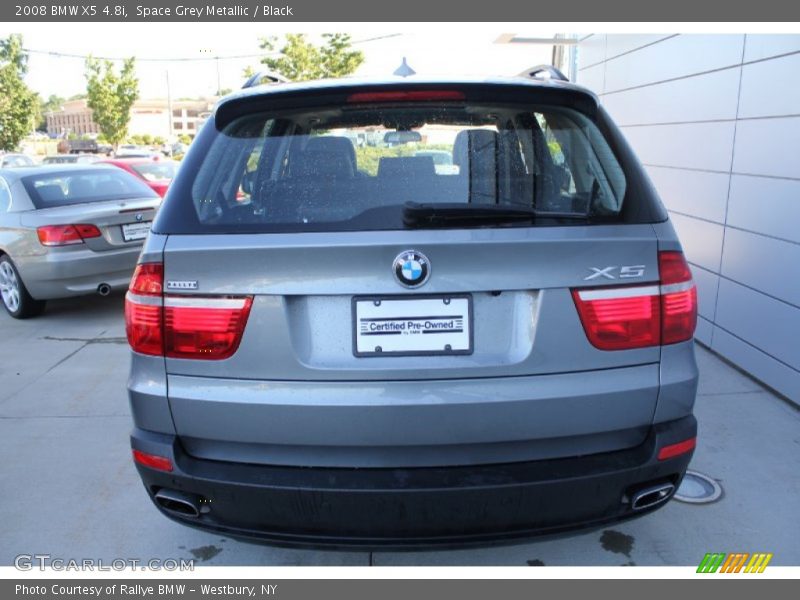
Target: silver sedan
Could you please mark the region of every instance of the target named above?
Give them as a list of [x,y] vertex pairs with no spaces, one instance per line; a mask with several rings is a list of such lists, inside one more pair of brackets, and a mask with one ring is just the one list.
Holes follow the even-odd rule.
[[109,166],[81,165],[59,165],[6,169],[0,169],[0,295],[4,307],[13,318],[26,318],[40,314],[44,309],[46,300],[97,293],[105,296],[113,290],[126,288],[161,198],[143,182],[122,170]]

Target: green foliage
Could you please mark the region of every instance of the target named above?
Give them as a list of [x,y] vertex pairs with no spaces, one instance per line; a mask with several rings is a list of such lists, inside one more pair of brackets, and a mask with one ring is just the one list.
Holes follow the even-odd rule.
[[189,145],[192,141],[192,137],[190,135],[186,134],[182,134],[178,136],[178,139],[181,143]]
[[[155,137],[149,134],[134,134],[127,137],[127,142],[133,144],[144,146],[150,146],[164,143],[164,139],[160,137]],[[161,140],[160,142],[157,140]]]
[[27,57],[22,47],[22,36],[13,33],[7,38],[0,41],[0,150],[14,150],[18,144],[33,128],[39,111],[37,95],[28,88],[23,78],[27,71]]
[[[265,57],[260,61],[269,69],[284,76],[289,80],[300,81],[315,79],[342,77],[353,73],[364,61],[364,54],[360,51],[351,49],[350,35],[337,33],[335,34],[323,34],[324,44],[318,47],[307,40],[305,34],[287,34],[282,47],[277,51],[278,39],[273,36],[260,39],[260,47],[270,52],[279,51],[280,55],[276,57]],[[248,67],[245,71],[245,76],[251,76],[254,71]]]
[[45,112],[54,111],[52,112],[61,111],[65,99],[52,93],[47,100],[42,102],[42,107]]
[[37,93],[38,112],[36,119],[36,130],[46,130],[47,124],[46,118],[48,113],[60,111],[65,100],[61,97],[54,94],[51,94],[47,100],[43,100]]
[[160,146],[165,144],[166,143],[166,139],[164,137],[160,136],[154,136],[152,142],[155,146],[156,145]]
[[411,156],[421,148],[410,145],[401,145],[403,146],[385,147],[366,146],[356,148],[356,162],[359,170],[363,171],[372,176],[377,175],[380,158],[385,157],[394,157]]
[[115,148],[126,138],[131,109],[138,96],[138,80],[135,75],[135,58],[126,59],[123,63],[121,71],[117,74],[111,61],[100,61],[90,57],[86,60],[87,104],[93,113],[93,119],[108,141]]

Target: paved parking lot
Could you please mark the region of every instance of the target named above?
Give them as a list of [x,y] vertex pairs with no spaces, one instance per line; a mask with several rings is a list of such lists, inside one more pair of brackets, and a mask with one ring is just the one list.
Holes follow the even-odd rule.
[[697,565],[705,552],[774,552],[773,565],[800,565],[800,412],[700,347],[701,380],[696,413],[700,422],[699,445],[691,468],[715,477],[725,489],[721,500],[705,507],[674,502],[650,517],[591,533],[564,539],[469,550],[385,553],[288,550],[243,543],[183,527],[165,519],[150,505],[131,462],[127,436],[130,424],[125,385],[129,360],[122,319],[123,296],[93,297],[51,303],[43,317],[19,323],[0,310],[0,455],[0,565],[10,565],[17,554],[45,553],[64,559],[101,558],[108,562],[115,558],[194,558],[204,565]]

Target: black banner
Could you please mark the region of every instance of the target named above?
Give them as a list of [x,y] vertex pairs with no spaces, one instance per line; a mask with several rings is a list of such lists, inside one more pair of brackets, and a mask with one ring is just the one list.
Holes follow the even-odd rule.
[[8,580],[0,582],[0,597],[5,599],[56,600],[124,600],[156,598],[160,600],[202,600],[214,598],[251,598],[255,600],[303,600],[351,598],[365,598],[385,600],[415,600],[455,598],[462,600],[557,598],[602,598],[606,594],[618,597],[642,597],[651,600],[670,600],[695,597],[699,594],[723,595],[732,600],[741,597],[777,597],[780,592],[791,598],[793,580],[726,578],[708,576],[705,581],[676,579],[668,580],[566,580],[538,579],[476,580],[352,580],[345,579],[325,580],[272,580],[268,578],[256,580],[182,580],[80,580],[76,579]]
[[213,22],[218,21],[241,22],[488,22],[690,22],[800,22],[800,3],[783,0],[762,0],[756,3],[715,0],[673,0],[669,2],[644,2],[640,0],[573,0],[569,2],[504,0],[494,0],[490,3],[470,2],[432,2],[425,0],[406,0],[402,2],[377,2],[369,0],[118,0],[107,2],[93,0],[14,0],[0,4],[0,20],[14,22],[74,21],[79,22]]

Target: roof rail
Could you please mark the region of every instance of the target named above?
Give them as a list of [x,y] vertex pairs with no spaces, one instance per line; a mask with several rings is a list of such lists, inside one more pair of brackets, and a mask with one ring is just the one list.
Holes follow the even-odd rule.
[[289,80],[277,73],[270,71],[261,71],[254,74],[248,78],[242,87],[242,90],[264,84],[269,84],[288,83]]
[[541,64],[543,65],[538,65],[525,70],[517,76],[535,79],[554,79],[562,81],[569,81],[562,71],[551,65]]

